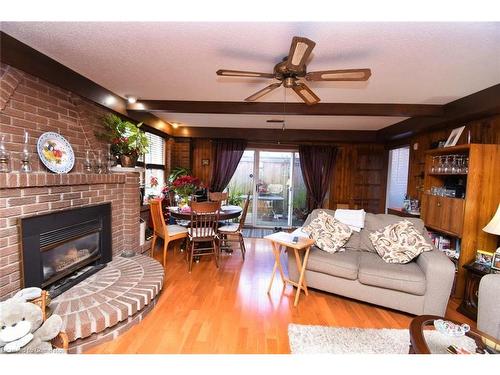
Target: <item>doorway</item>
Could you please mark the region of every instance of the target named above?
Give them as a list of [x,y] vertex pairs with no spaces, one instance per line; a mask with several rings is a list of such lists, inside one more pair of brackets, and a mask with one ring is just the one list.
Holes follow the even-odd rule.
[[232,201],[237,201],[241,197],[243,201],[249,191],[251,200],[245,224],[254,227],[287,228],[301,226],[305,220],[306,198],[306,191],[300,167],[300,161],[298,152],[291,150],[284,150],[250,149],[245,151],[235,172],[228,186],[229,195]]

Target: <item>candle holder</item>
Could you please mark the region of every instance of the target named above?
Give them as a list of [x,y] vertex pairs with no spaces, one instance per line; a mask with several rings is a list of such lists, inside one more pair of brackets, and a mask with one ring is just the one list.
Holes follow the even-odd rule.
[[86,172],[91,173],[93,170],[92,163],[92,159],[90,155],[90,151],[88,150],[86,150],[86,155],[84,163],[84,168]]
[[111,173],[111,171],[112,167],[116,166],[117,162],[116,157],[112,154],[111,149],[111,144],[108,144],[107,147],[106,167],[106,171],[107,173]]
[[101,150],[97,150],[97,155],[96,162],[94,166],[94,169],[95,173],[100,174],[104,173],[104,165],[102,157],[102,152]]
[[31,154],[29,150],[29,135],[27,131],[24,131],[24,142],[23,151],[21,157],[21,167],[20,172],[23,173],[30,173],[32,172],[31,161],[30,163],[31,158]]
[[9,151],[7,151],[5,144],[5,135],[2,135],[2,137],[0,141],[0,172],[6,173],[10,172],[10,155]]

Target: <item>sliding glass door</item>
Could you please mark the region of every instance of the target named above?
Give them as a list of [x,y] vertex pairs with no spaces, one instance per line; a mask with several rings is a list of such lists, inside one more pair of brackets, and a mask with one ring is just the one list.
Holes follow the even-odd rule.
[[306,192],[300,168],[299,155],[295,151],[247,150],[244,154],[236,171],[228,187],[230,197],[234,197],[233,202],[237,202],[239,197],[244,197],[249,191],[251,195],[251,202],[245,224],[257,227],[285,227],[300,226],[304,219],[303,215],[306,205]]

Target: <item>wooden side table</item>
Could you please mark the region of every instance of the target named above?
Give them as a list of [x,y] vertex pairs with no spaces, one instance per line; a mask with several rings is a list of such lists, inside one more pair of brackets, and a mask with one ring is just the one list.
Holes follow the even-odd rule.
[[[294,303],[294,307],[297,306],[301,290],[303,290],[307,297],[308,293],[305,277],[305,269],[307,264],[310,248],[315,242],[314,240],[307,238],[300,237],[297,243],[292,243],[293,235],[285,232],[279,232],[263,237],[271,242],[275,259],[272,275],[268,289],[268,293],[270,293],[277,268],[278,268],[284,287],[287,283],[297,287]],[[282,246],[286,248],[290,248],[294,250],[295,257],[297,268],[299,272],[299,279],[297,283],[285,277],[280,259],[281,251]],[[299,252],[304,251],[304,259],[301,261]]]
[[458,311],[473,320],[477,320],[478,296],[479,284],[482,277],[490,273],[490,267],[473,262],[462,266],[467,270],[465,286],[465,290],[463,299],[460,305],[457,310]]

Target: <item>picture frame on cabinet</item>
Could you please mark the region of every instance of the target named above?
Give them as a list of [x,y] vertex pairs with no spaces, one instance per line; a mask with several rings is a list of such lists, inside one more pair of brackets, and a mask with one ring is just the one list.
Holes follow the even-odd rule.
[[487,266],[491,266],[494,253],[485,251],[483,250],[477,250],[476,253],[476,263]]
[[500,252],[498,251],[496,251],[493,256],[492,262],[491,263],[491,267],[493,270],[500,271]]
[[465,126],[463,126],[453,129],[444,146],[445,147],[451,147],[456,145],[462,133],[465,128]]

